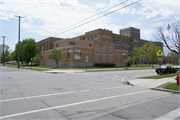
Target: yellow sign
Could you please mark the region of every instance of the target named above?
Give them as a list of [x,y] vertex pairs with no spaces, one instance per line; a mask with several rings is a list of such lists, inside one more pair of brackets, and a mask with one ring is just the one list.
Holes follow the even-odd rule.
[[160,49],[157,53],[157,56],[163,56],[163,53]]

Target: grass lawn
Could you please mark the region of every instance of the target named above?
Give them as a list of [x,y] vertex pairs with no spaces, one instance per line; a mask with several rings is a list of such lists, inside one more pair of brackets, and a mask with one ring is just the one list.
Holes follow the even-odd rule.
[[144,77],[139,77],[135,79],[158,79],[170,77],[174,77],[178,75],[180,73],[170,73],[172,74],[167,74],[157,75]]
[[179,87],[180,86],[175,83],[171,83],[173,84],[170,84],[164,87],[166,89],[176,90],[180,90]]

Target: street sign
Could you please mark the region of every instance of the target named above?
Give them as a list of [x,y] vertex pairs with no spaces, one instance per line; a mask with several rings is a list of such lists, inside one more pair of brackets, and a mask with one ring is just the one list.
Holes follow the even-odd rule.
[[86,64],[88,61],[88,56],[86,56]]
[[158,56],[158,60],[161,61],[162,60],[162,56]]
[[157,56],[163,56],[163,53],[160,49],[157,53]]

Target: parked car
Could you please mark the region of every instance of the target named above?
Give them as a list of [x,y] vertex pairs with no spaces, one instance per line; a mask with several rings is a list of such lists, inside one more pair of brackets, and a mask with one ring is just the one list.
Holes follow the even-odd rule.
[[178,66],[176,66],[175,69],[178,70],[180,69],[180,65]]
[[158,67],[157,67],[155,71],[157,74],[161,74],[159,73],[163,74],[176,73],[177,71],[174,67],[170,66],[163,65]]
[[175,68],[178,72],[180,69],[180,65],[178,66],[176,66]]

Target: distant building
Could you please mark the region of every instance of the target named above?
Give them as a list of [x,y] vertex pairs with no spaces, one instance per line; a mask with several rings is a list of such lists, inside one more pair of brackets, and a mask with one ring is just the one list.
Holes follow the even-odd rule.
[[[118,66],[126,66],[129,56],[128,56],[131,50],[136,47],[141,47],[145,43],[149,41],[141,39],[140,38],[140,29],[136,29],[136,28],[131,27],[124,29],[120,29],[119,34],[116,34],[109,30],[103,29],[99,29],[88,32],[87,32],[83,35],[68,39],[57,38],[51,37],[48,38],[38,42],[38,45],[40,49],[41,53],[41,59],[40,64],[46,66],[56,66],[55,62],[52,59],[50,55],[52,49],[60,49],[65,53],[66,57],[58,62],[61,67],[85,67],[85,57],[88,56],[88,66],[94,66],[95,63],[115,63],[117,67]],[[159,42],[152,42],[162,49],[163,51],[163,43]],[[141,58],[140,63],[144,63],[147,62],[145,58]]]

